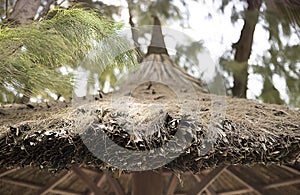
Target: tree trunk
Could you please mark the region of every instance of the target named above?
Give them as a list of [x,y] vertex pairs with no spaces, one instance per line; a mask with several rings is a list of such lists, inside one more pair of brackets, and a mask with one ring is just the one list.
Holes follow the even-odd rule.
[[140,194],[147,195],[162,195],[163,191],[163,178],[161,174],[153,171],[144,171],[142,172],[137,172],[132,174],[132,181],[133,179],[132,186],[132,195],[142,195]]
[[34,18],[37,13],[39,7],[41,3],[41,0],[29,0],[31,1],[25,0],[17,0],[17,1],[11,14],[9,18],[9,19],[17,23],[15,24],[28,24],[32,22]]
[[134,9],[133,6],[133,0],[129,0],[131,1],[127,1],[128,5],[129,19],[129,23],[131,27],[132,38],[134,42],[134,44],[137,54],[137,60],[139,63],[142,62],[143,58],[143,54],[141,50],[140,45],[138,41],[139,35],[138,36],[138,31],[135,27],[135,25],[133,21],[133,19],[132,10]]
[[253,41],[253,36],[256,24],[258,20],[259,11],[261,4],[261,0],[247,0],[248,4],[248,8],[245,14],[244,22],[245,22],[243,27],[239,41],[231,46],[236,50],[235,57],[235,61],[237,61],[241,67],[236,70],[233,75],[234,79],[234,85],[232,89],[233,96],[244,98],[246,98],[247,85],[248,77],[248,64],[247,62],[249,58],[251,53],[251,49]]

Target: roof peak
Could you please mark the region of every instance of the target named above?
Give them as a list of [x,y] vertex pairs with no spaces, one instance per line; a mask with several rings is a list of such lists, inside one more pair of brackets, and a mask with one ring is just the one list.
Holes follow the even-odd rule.
[[151,43],[150,44],[148,47],[148,51],[147,55],[152,54],[167,54],[168,56],[168,51],[167,51],[164,39],[162,32],[161,25],[160,21],[158,17],[154,15],[152,15],[152,16],[154,20],[152,31]]

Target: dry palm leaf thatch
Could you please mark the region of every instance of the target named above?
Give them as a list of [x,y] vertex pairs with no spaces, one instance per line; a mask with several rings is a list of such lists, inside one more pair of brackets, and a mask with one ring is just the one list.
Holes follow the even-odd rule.
[[291,110],[284,106],[258,103],[254,101],[220,96],[204,93],[198,83],[191,82],[192,78],[180,72],[169,58],[168,53],[160,53],[150,52],[141,64],[140,69],[129,75],[129,79],[120,86],[120,91],[104,95],[101,99],[74,100],[71,108],[71,102],[59,102],[51,104],[5,105],[0,108],[0,163],[1,167],[37,166],[55,172],[68,168],[74,165],[112,169],[117,163],[122,170],[144,170],[150,167],[160,167],[162,162],[166,162],[164,167],[176,171],[187,171],[198,172],[202,169],[214,167],[220,164],[241,164],[245,165],[260,164],[277,164],[292,163],[298,160],[300,152],[300,111]]
[[[266,164],[273,163],[277,164],[292,163],[299,158],[300,128],[299,111],[290,110],[284,106],[263,104],[248,100],[225,97],[227,104],[225,116],[219,121],[215,121],[211,125],[210,116],[211,100],[212,96],[207,94],[198,94],[198,97],[190,97],[195,104],[201,103],[196,107],[197,115],[181,115],[178,111],[178,104],[171,98],[163,98],[152,101],[148,100],[139,100],[132,97],[131,109],[117,108],[111,105],[111,96],[107,95],[101,100],[77,108],[67,107],[61,102],[58,107],[37,105],[25,106],[5,106],[0,109],[1,119],[0,163],[2,167],[31,166],[37,166],[55,171],[71,167],[72,164],[104,168],[110,165],[104,163],[90,152],[86,145],[89,140],[97,148],[105,148],[102,144],[110,139],[119,145],[130,150],[135,150],[139,151],[150,150],[168,143],[171,148],[173,143],[178,145],[173,145],[176,150],[182,143],[184,147],[184,138],[179,136],[173,136],[178,132],[187,139],[192,139],[191,143],[178,158],[165,166],[171,169],[183,171],[190,170],[197,173],[201,169],[212,167],[222,163],[231,164],[245,164],[249,165],[260,163]],[[143,136],[143,132],[139,132],[137,127],[147,129],[151,128],[157,130],[149,135]],[[141,135],[132,138],[132,130],[136,130],[136,135]],[[160,103],[162,107],[148,106]],[[207,151],[203,150],[207,146],[213,146]],[[150,94],[151,98],[156,98],[157,94]],[[146,162],[140,162],[141,168]],[[103,139],[103,132],[108,136]],[[134,155],[129,158],[140,158]],[[153,87],[159,89],[154,83]],[[148,160],[155,157],[149,156]],[[82,137],[86,141],[83,144]],[[195,112],[192,107],[191,112]],[[113,161],[117,159],[107,159]],[[195,116],[199,118],[195,120]]]

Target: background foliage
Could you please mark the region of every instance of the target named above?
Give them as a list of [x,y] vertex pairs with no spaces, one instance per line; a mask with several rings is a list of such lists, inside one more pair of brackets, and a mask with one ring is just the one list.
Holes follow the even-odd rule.
[[[88,51],[95,49],[89,39],[99,40],[108,35],[115,33],[121,26],[111,22],[114,20],[119,21],[119,16],[127,11],[131,21],[125,21],[125,26],[130,23],[132,27],[152,24],[151,14],[158,15],[163,24],[179,23],[182,27],[189,27],[189,5],[191,1],[180,0],[176,1],[168,0],[147,1],[135,0],[122,1],[119,5],[110,4],[105,1],[80,0],[74,1],[52,1],[52,7],[66,7],[97,8],[97,12],[88,12],[77,9],[70,11],[59,11],[55,17],[46,19],[44,13],[40,13],[41,17],[30,27],[23,27],[11,28],[5,27],[5,20],[6,14],[12,11],[14,5],[13,0],[9,0],[7,7],[4,1],[0,1],[0,12],[2,19],[0,55],[6,56],[1,58],[0,84],[1,90],[0,102],[11,102],[16,100],[19,93],[24,93],[24,86],[30,86],[30,90],[39,95],[46,88],[56,93],[60,93],[68,88],[57,73],[58,67],[67,66],[75,69],[79,66],[86,69],[91,66],[85,66],[79,63],[86,55]],[[261,25],[268,34],[269,38],[269,48],[264,52],[259,54],[252,52],[246,67],[247,78],[246,87],[252,85],[250,77],[260,78],[262,90],[255,98],[268,103],[286,104],[295,107],[300,107],[300,84],[299,80],[300,74],[299,18],[300,8],[299,1],[295,0],[262,0],[258,15],[257,25]],[[233,24],[244,18],[250,3],[261,2],[256,0],[235,0],[231,1],[225,0],[219,1],[215,0],[214,4],[216,8],[214,13],[208,13],[207,20],[214,21],[214,14],[230,17]],[[221,73],[225,77],[228,94],[232,94],[233,80],[233,74],[240,71],[234,57],[235,48],[228,48],[219,58]],[[121,63],[123,59],[131,59],[130,62],[134,61],[134,56],[126,54],[128,58],[120,57],[114,62],[124,65],[116,72],[114,68],[106,69],[103,73],[101,78],[98,74],[99,89],[102,89],[107,81],[111,82],[112,87],[116,82],[123,67],[134,65],[126,60]],[[177,46],[179,53],[187,58],[191,58],[202,52],[202,44],[192,44]],[[194,64],[187,61],[181,66],[187,71],[193,73]],[[10,73],[7,67],[13,67],[15,77],[9,77]],[[285,85],[284,90],[280,90],[276,78]],[[26,72],[31,68],[44,74],[38,74]],[[49,1],[43,0],[40,6],[45,8]],[[139,34],[139,41],[148,37],[143,34]],[[43,87],[43,81],[47,81],[51,85]],[[225,13],[226,8],[231,10],[231,16]],[[296,41],[291,42],[289,37],[296,37]],[[180,63],[180,56],[176,56],[176,61]],[[98,57],[98,65],[104,57]],[[63,96],[68,96],[71,92],[65,92]],[[110,55],[103,53],[96,56]],[[205,0],[201,3],[210,3]],[[23,55],[31,52],[32,55]],[[93,80],[92,85],[97,81]],[[105,16],[106,20],[101,19]],[[71,50],[63,50],[67,48]]]

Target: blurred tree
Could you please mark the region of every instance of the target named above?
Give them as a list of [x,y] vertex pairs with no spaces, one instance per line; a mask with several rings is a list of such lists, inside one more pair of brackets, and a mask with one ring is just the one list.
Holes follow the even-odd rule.
[[244,25],[241,34],[240,38],[237,43],[235,43],[231,46],[235,49],[235,53],[234,60],[236,61],[234,71],[233,73],[234,83],[232,90],[232,94],[237,97],[246,98],[247,85],[248,77],[248,60],[250,56],[253,40],[253,36],[256,24],[258,20],[258,16],[261,5],[261,0],[247,0],[248,6],[244,16]]
[[[272,1],[268,0],[263,1],[257,0],[247,0],[248,7],[245,12],[239,13],[233,10],[232,15],[234,22],[243,15],[244,21],[244,26],[241,32],[240,38],[238,42],[233,44],[232,47],[235,51],[234,60],[229,56],[224,55],[220,60],[220,61],[224,68],[233,78],[233,87],[231,88],[231,92],[234,96],[246,98],[247,92],[249,69],[253,69],[253,73],[256,74],[261,75],[264,81],[262,92],[257,98],[261,99],[265,102],[281,104],[286,103],[296,107],[300,107],[299,95],[300,83],[295,81],[300,78],[299,66],[300,58],[297,54],[299,51],[299,43],[289,43],[289,37],[294,35],[298,36],[297,40],[299,41],[299,16],[300,10],[299,1],[291,0],[276,0]],[[267,52],[253,57],[260,63],[256,64],[249,64],[248,60],[250,57],[255,27],[257,23],[261,23],[269,34],[269,40],[270,48]],[[289,95],[290,99],[283,99],[274,80],[274,74],[285,80],[287,89],[286,93]],[[229,5],[229,1],[223,0],[220,9],[222,10]]]
[[[300,82],[296,82],[300,77],[300,58],[299,54],[300,50],[300,2],[296,0],[286,0],[282,1],[278,0],[272,1],[266,0],[266,14],[262,16],[268,24],[266,28],[269,32],[269,37],[270,47],[268,51],[268,55],[263,57],[263,62],[264,70],[254,65],[254,72],[262,75],[264,79],[264,86],[263,91],[259,98],[265,102],[276,103],[286,103],[295,107],[300,107],[300,97],[299,99],[300,91]],[[276,88],[274,81],[274,75],[278,75],[285,82],[286,92],[289,96],[289,100],[284,100]],[[289,40],[293,35],[297,37],[297,42],[291,44]],[[268,82],[269,84],[270,90],[268,90]],[[265,92],[268,91],[269,95]]]

